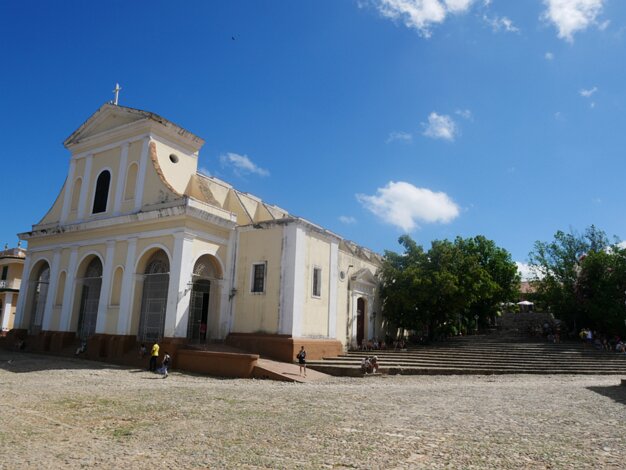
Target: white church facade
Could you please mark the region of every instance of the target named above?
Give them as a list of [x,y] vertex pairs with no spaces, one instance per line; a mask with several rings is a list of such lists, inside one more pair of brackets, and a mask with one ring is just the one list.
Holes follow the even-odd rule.
[[29,243],[14,323],[15,333],[40,350],[59,351],[83,342],[93,357],[120,359],[141,344],[157,341],[176,347],[220,341],[280,359],[292,360],[299,346],[305,344],[313,357],[337,353],[366,339],[383,336],[376,273],[380,265],[380,256],[314,224],[238,190],[223,181],[197,173],[198,154],[204,140],[154,113],[106,103],[63,143],[71,154],[66,181],[48,213],[28,232],[18,235]]

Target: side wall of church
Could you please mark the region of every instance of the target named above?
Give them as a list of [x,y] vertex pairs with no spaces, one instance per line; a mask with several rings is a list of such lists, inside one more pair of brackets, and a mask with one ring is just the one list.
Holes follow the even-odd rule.
[[[308,231],[306,239],[304,270],[304,298],[301,325],[301,335],[309,337],[327,337],[328,333],[329,311],[329,297],[331,293],[330,281],[332,268],[331,263],[331,244],[328,239],[315,232]],[[314,291],[313,281],[315,268],[319,270],[320,277],[319,296]]]
[[[232,331],[240,333],[278,333],[279,324],[279,304],[281,285],[281,264],[283,229],[280,225],[269,228],[240,232],[237,251],[237,268],[235,306],[235,313]],[[255,264],[266,264],[265,284],[263,292],[253,292],[253,277]]]

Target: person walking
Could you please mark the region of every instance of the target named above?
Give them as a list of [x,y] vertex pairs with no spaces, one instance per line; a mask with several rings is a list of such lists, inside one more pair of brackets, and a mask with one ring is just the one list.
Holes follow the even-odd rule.
[[151,355],[149,365],[149,371],[154,372],[157,370],[157,362],[159,354],[159,350],[160,348],[157,342],[155,342],[151,350]]
[[161,366],[157,372],[161,374],[165,377],[162,378],[167,378],[168,376],[168,369],[171,362],[171,358],[167,351],[165,351]]
[[300,367],[299,374],[302,375],[304,371],[304,377],[306,377],[306,354],[305,347],[301,345],[301,349],[299,352],[296,357],[298,359],[299,367]]

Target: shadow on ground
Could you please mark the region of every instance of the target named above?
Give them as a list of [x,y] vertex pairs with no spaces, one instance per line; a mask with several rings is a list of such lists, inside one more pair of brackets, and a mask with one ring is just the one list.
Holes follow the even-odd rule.
[[128,369],[128,367],[108,364],[77,358],[60,357],[23,352],[0,351],[0,370],[15,373],[25,373],[41,371],[87,369],[94,370],[109,369]]
[[604,396],[610,398],[616,402],[626,406],[626,386],[621,385],[617,385],[607,386],[593,386],[587,387],[587,389]]

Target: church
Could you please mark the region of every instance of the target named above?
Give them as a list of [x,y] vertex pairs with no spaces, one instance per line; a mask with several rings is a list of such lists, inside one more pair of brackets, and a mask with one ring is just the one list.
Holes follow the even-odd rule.
[[154,113],[107,102],[63,142],[70,154],[66,181],[46,215],[28,231],[18,236],[28,244],[13,330],[36,350],[56,352],[82,344],[91,358],[124,362],[122,357],[156,341],[172,349],[221,342],[281,360],[292,361],[301,345],[306,345],[310,359],[339,353],[368,339],[384,336],[376,276],[381,260],[377,254],[311,222],[235,188],[222,180],[197,172],[199,152],[204,142],[200,137]]

